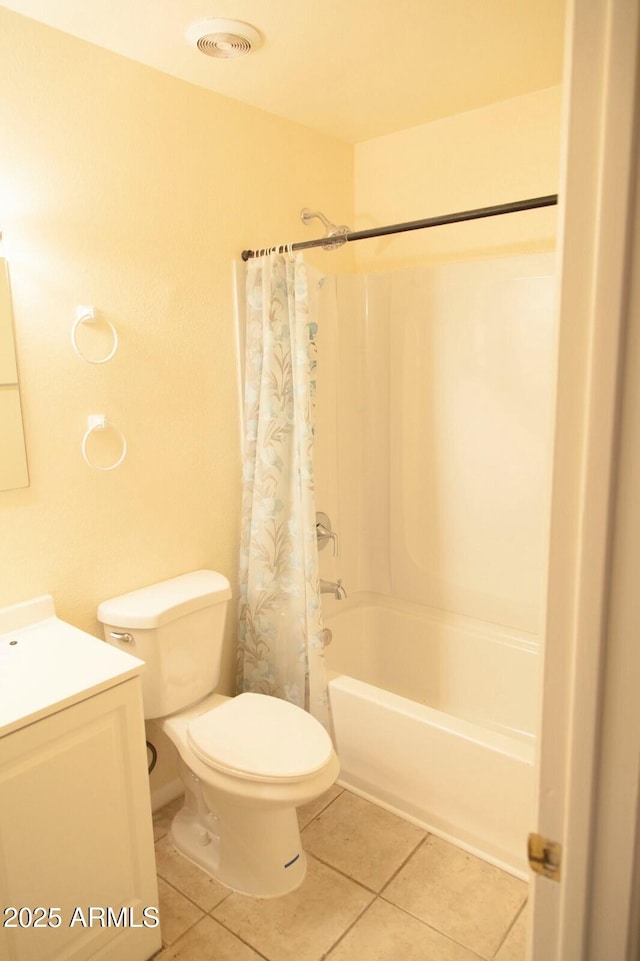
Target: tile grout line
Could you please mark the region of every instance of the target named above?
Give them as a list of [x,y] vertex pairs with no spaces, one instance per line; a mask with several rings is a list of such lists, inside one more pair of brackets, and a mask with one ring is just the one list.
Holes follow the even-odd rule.
[[[165,878],[158,874],[156,875],[174,891],[183,897],[201,912],[201,916],[199,917],[183,931],[180,934],[173,942],[167,943],[163,941],[161,951],[167,950],[175,945],[205,917],[209,915],[202,908],[189,898],[181,891]],[[162,919],[160,915],[160,930],[162,938]],[[159,914],[160,914],[160,906],[158,903]],[[158,902],[160,899],[158,894]]]
[[517,910],[503,937],[490,958],[480,954],[474,949],[457,940],[427,921],[403,907],[390,900],[384,893],[395,878],[417,852],[420,846],[426,845],[431,838],[437,839],[437,835],[428,832],[421,841],[380,891],[377,896],[390,905],[402,911],[410,917],[420,922],[441,936],[446,938],[453,943],[470,952],[483,961],[495,961],[495,958],[525,907],[528,899],[528,894],[525,895],[523,903]]
[[327,803],[300,829],[300,834],[302,835],[306,829],[325,813],[342,795],[346,791],[342,787],[339,794],[327,801]]
[[264,959],[264,961],[274,961],[248,941],[241,937],[239,933],[235,931],[223,921],[217,918],[214,918],[211,914],[207,914],[206,917],[210,917],[214,922],[218,924],[239,941],[246,946],[260,958]]
[[487,958],[480,954],[474,949],[459,941],[422,918],[419,917],[407,909],[385,898],[381,894],[378,899],[416,921],[422,925],[453,944],[463,949],[468,953],[472,955],[480,961],[491,961],[491,959]]
[[[228,889],[228,893],[218,902],[208,910],[203,909],[200,905],[171,882],[161,875],[157,873],[157,877],[161,878],[162,881],[187,900],[202,913],[201,917],[183,931],[176,940],[170,943],[162,945],[161,951],[174,947],[179,942],[205,918],[209,918],[213,921],[218,924],[253,951],[261,958],[265,961],[270,961],[269,958],[252,945],[247,942],[238,934],[217,918],[213,917],[212,913],[234,893],[231,889]],[[208,873],[203,871],[204,874]]]
[[[175,882],[169,880],[158,872],[156,876],[200,911],[201,911],[204,916],[209,915],[221,904],[228,899],[230,895],[234,893],[231,889],[227,889],[228,893],[224,895],[224,897],[209,909],[205,909],[190,896],[177,886]],[[208,873],[203,871],[204,875]],[[216,882],[220,884],[222,882]]]
[[329,862],[324,860],[317,855],[307,851],[305,851],[306,858],[312,858],[316,861],[362,889],[375,897],[378,897],[378,892],[364,883],[355,879],[344,871]]
[[401,871],[405,868],[408,863],[418,851],[421,846],[425,845],[432,836],[429,832],[425,832],[425,836],[419,840],[415,846],[409,854],[383,885],[377,895],[382,896],[384,892]]
[[203,918],[209,916],[204,912],[201,917],[191,924],[171,943],[162,943],[161,951],[166,951],[173,948],[177,944],[194,928],[203,920]]
[[[379,890],[369,886],[363,882],[358,880],[335,865],[325,860],[317,854],[305,850],[306,857],[312,857],[327,867],[373,894],[377,897],[380,896],[385,889],[424,843],[432,836],[429,832],[424,832],[425,836],[419,839],[408,855],[404,859],[398,867],[388,879],[384,882]],[[306,829],[312,825],[316,819],[334,803],[338,800],[339,794],[320,812],[309,822],[301,832],[301,836]],[[349,793],[345,788],[342,793]]]
[[515,926],[518,920],[525,910],[528,900],[528,893],[524,899],[523,903],[517,911],[503,938],[500,942],[494,953],[493,958],[494,960],[506,941],[509,935]]
[[318,961],[324,961],[324,959],[329,958],[330,955],[339,944],[346,936],[364,916],[376,902],[377,898],[376,896],[363,909],[353,921],[328,949],[328,950],[321,955]]

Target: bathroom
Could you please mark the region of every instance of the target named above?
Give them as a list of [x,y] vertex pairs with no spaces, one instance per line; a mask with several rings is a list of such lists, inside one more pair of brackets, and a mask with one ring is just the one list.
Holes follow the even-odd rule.
[[[3,253],[10,268],[30,486],[4,491],[0,497],[3,555],[0,606],[51,592],[61,618],[90,633],[99,634],[95,611],[102,600],[191,569],[214,567],[235,582],[238,559],[241,465],[233,266],[243,248],[307,238],[299,217],[300,208],[312,205],[338,221],[360,228],[559,191],[560,181],[562,85],[562,11],[553,3],[557,70],[535,88],[427,122],[414,118],[384,136],[364,130],[349,138],[292,121],[155,70],[25,16],[30,5],[18,2],[0,7],[3,129],[12,130],[2,145],[0,207]],[[501,218],[308,255],[320,272],[374,274],[492,256],[551,254],[556,241],[557,213],[548,211]],[[358,592],[372,590],[358,572],[350,529],[363,505],[350,505],[351,490],[337,491],[330,471],[317,479],[340,538],[337,559],[323,551],[324,576],[343,579],[351,605]],[[78,304],[91,304],[118,329],[119,346],[111,363],[87,365],[73,350],[69,336]],[[83,461],[81,447],[89,416],[103,413],[126,436],[127,454],[121,469],[93,472]],[[159,799],[175,777],[174,762],[161,743],[151,791]],[[230,691],[234,674],[234,623],[228,619],[223,684]],[[343,399],[327,416],[335,423],[356,413]],[[244,19],[260,20],[253,4]],[[424,176],[427,157],[434,173]]]

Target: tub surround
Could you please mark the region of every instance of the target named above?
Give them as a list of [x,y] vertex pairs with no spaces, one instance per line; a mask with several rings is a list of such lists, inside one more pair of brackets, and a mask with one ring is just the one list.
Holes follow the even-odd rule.
[[[546,543],[556,341],[554,254],[522,251],[515,244],[505,256],[472,256],[460,249],[457,263],[433,262],[403,270],[327,278],[320,293],[325,331],[320,333],[318,365],[325,371],[318,388],[317,500],[340,533],[340,555],[320,554],[320,576],[327,581],[342,578],[349,599],[323,598],[325,622],[334,635],[326,654],[329,667],[340,676],[330,682],[342,783],[516,872],[526,871],[526,838],[533,822],[533,744],[537,717],[547,555]],[[509,237],[514,220],[490,228]],[[386,156],[385,144],[372,144],[372,156]],[[469,116],[448,125],[462,134]],[[504,120],[516,106],[494,112]]]

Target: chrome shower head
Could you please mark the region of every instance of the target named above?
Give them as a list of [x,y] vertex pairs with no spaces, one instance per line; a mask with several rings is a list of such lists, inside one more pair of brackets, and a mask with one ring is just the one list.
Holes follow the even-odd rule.
[[344,239],[340,242],[338,238],[346,238],[345,235],[351,232],[351,228],[346,225],[336,225],[330,221],[321,211],[312,211],[307,208],[302,208],[300,215],[301,219],[305,225],[309,225],[311,220],[318,219],[322,222],[325,228],[327,238],[332,238],[331,244],[323,245],[325,249],[329,249],[347,241]]

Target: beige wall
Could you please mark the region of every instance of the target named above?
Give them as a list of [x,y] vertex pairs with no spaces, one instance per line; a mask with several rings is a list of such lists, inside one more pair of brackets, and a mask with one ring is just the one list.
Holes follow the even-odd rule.
[[[355,229],[365,229],[550,194],[558,192],[561,88],[555,87],[356,144],[355,153]],[[547,250],[554,246],[556,211],[552,208],[362,241],[355,245],[359,270],[373,270],[431,262]]]
[[[235,587],[240,481],[232,263],[244,247],[300,239],[299,209],[317,206],[342,222],[352,220],[352,147],[175,79],[0,9],[0,227],[11,274],[31,486],[0,494],[0,606],[51,592],[61,617],[92,633],[99,633],[94,610],[101,599],[204,565],[225,572]],[[77,304],[91,304],[119,330],[120,347],[112,362],[98,367],[85,362],[72,351],[70,333]],[[122,467],[110,473],[91,470],[81,458],[81,442],[89,414],[104,413],[126,434],[129,451]],[[228,643],[227,676],[234,652]]]

